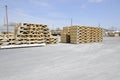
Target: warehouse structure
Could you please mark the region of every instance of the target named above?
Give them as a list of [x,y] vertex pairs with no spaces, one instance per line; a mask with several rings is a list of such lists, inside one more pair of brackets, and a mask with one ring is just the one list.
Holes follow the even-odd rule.
[[63,30],[61,38],[61,42],[68,43],[76,43],[74,44],[80,43],[84,43],[97,42],[101,42],[103,39],[102,32],[102,28],[97,27],[93,27],[81,26],[73,26],[69,27],[63,27]]

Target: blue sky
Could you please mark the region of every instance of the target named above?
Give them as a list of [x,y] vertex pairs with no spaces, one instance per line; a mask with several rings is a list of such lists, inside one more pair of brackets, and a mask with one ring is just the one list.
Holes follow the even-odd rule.
[[4,22],[5,13],[5,9],[4,7],[7,3],[8,7],[9,17],[9,22],[21,22],[38,23],[47,24],[52,28],[59,27],[68,26],[70,25],[70,21],[71,17],[73,20],[73,24],[76,25],[96,26],[98,26],[98,24],[102,24],[100,25],[105,28],[116,27],[120,27],[120,0],[0,0],[0,24],[1,26]]

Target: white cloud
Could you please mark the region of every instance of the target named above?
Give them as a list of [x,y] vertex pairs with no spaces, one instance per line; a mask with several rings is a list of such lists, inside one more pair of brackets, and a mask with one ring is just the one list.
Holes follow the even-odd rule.
[[104,1],[105,0],[88,0],[88,2],[93,3],[100,3]]

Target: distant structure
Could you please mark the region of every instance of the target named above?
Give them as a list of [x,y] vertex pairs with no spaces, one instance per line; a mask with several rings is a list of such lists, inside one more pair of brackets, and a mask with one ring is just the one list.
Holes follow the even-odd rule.
[[62,30],[59,28],[54,29],[56,30],[51,30],[51,34],[54,36],[55,36],[59,35],[60,37]]
[[119,37],[120,35],[120,31],[116,30],[104,29],[103,30],[103,36],[110,37]]

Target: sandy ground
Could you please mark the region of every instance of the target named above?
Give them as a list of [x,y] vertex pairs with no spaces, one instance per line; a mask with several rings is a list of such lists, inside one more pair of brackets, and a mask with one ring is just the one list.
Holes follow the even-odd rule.
[[120,80],[120,37],[115,37],[117,38],[104,38],[104,41],[99,43],[78,44],[65,44],[61,43],[54,45],[48,45],[45,47],[26,48],[14,49],[10,49],[0,50],[0,80]]

